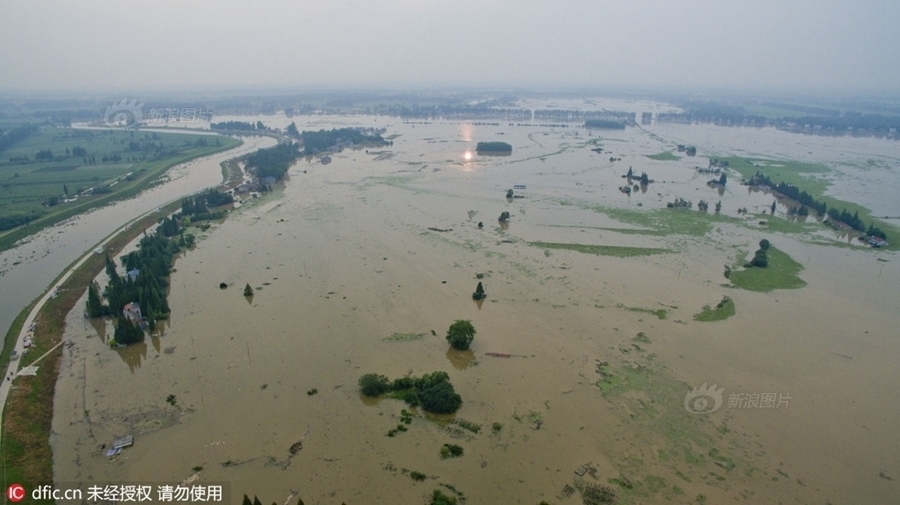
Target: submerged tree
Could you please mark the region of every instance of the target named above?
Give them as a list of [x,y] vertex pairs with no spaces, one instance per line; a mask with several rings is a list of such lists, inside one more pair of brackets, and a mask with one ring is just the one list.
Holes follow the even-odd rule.
[[245,287],[243,292],[245,297],[251,297],[254,295],[254,291],[248,282]]
[[391,389],[391,385],[389,379],[384,375],[373,373],[368,373],[360,377],[359,382],[360,389],[363,394],[370,397],[376,397],[387,392]]
[[482,282],[478,282],[475,292],[473,294],[473,299],[476,300],[481,300],[486,296],[485,292],[483,288]]
[[468,350],[474,338],[476,331],[470,320],[457,320],[449,327],[446,338],[453,348],[460,350]]
[[133,324],[131,320],[120,314],[117,319],[116,327],[114,337],[116,343],[126,345],[143,341],[144,337],[144,333],[140,326]]

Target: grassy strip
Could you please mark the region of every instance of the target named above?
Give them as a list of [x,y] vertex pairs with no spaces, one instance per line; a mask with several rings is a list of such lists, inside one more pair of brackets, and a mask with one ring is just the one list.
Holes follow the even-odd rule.
[[135,165],[135,172],[143,175],[133,181],[122,180],[116,187],[116,191],[93,198],[80,199],[76,202],[60,205],[42,216],[27,224],[0,234],[0,251],[12,248],[18,241],[65,220],[93,209],[135,196],[150,187],[157,178],[176,165],[201,157],[206,156],[230,149],[240,145],[241,141],[228,137],[212,137],[222,139],[222,145],[192,149],[188,152],[177,157],[150,163],[141,168],[139,163]]
[[659,161],[676,161],[682,158],[673,154],[669,151],[665,151],[654,155],[643,155],[648,158]]
[[806,282],[799,278],[798,274],[803,270],[803,266],[794,260],[787,254],[771,246],[767,251],[768,257],[768,266],[764,268],[752,267],[733,271],[729,278],[735,286],[747,290],[761,292],[767,292],[778,289],[797,289],[806,286]]
[[[46,357],[35,376],[22,376],[17,378],[8,398],[3,420],[3,449],[0,464],[8,482],[17,482],[29,489],[52,483],[52,451],[49,442],[53,412],[54,395],[62,349],[60,346]],[[22,368],[60,342],[64,335],[66,317],[81,297],[89,284],[105,268],[105,255],[93,254],[60,286],[59,295],[49,300],[39,311],[34,330],[34,346],[27,355],[22,357]],[[130,242],[142,234],[146,228],[156,224],[157,220],[180,207],[180,202],[173,202],[160,211],[146,216],[112,239],[105,248],[113,258]],[[30,306],[17,320],[5,338],[7,349],[15,339]]]
[[730,298],[726,296],[714,308],[709,305],[704,306],[700,313],[694,315],[693,318],[695,321],[708,322],[725,320],[732,316],[736,313],[734,301]]
[[620,246],[592,245],[568,243],[559,243],[541,242],[528,242],[529,245],[546,249],[559,249],[570,250],[588,254],[619,257],[630,257],[669,253],[675,252],[673,250],[661,248],[647,248]]

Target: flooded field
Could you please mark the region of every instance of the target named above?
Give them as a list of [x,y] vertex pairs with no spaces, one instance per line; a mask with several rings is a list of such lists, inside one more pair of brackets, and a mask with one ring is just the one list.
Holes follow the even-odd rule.
[[[384,128],[392,147],[337,152],[329,165],[310,158],[295,165],[284,188],[244,205],[200,237],[197,247],[177,261],[170,288],[171,317],[161,334],[121,350],[106,346],[112,327],[70,314],[56,397],[52,440],[56,481],[84,484],[154,482],[230,482],[233,504],[246,493],[266,503],[425,503],[434,489],[477,503],[581,503],[580,493],[597,484],[614,489],[620,503],[893,503],[899,495],[900,393],[894,387],[900,342],[897,337],[900,270],[896,253],[872,251],[814,222],[776,227],[759,221],[784,221],[783,215],[761,217],[774,197],[747,189],[733,171],[723,192],[709,187],[694,167],[707,167],[708,157],[745,156],[824,163],[834,181],[873,170],[866,195],[835,184],[830,193],[886,213],[899,182],[900,145],[884,141],[799,136],[771,130],[733,129],[699,125],[653,125],[621,131],[592,131],[577,127],[450,122],[406,123],[394,117],[253,117],[278,128],[295,121],[300,130],[357,125]],[[446,370],[464,404],[454,417],[437,419],[415,409],[406,430],[389,437],[407,404],[361,397],[357,380],[370,371],[394,378]],[[752,256],[762,238],[801,265],[802,288],[759,292],[735,288],[722,272]],[[452,351],[443,336],[456,319],[470,319],[477,331],[471,352]],[[693,315],[728,296],[737,312],[723,321],[698,322]],[[487,158],[473,151],[479,140],[512,143],[512,156]],[[625,194],[619,189],[629,168],[656,181]],[[110,461],[104,447],[122,434],[134,434],[134,445]],[[665,208],[675,198],[710,202],[710,213]],[[713,407],[693,403],[692,390],[705,384],[725,389],[706,393]],[[442,445],[460,444],[462,457],[442,459]],[[478,303],[470,297],[480,279],[488,298]],[[695,158],[676,151],[684,142],[699,147]],[[252,299],[241,296],[246,283],[256,290]],[[639,114],[658,105],[635,102]],[[504,210],[511,214],[509,225],[496,221]]]

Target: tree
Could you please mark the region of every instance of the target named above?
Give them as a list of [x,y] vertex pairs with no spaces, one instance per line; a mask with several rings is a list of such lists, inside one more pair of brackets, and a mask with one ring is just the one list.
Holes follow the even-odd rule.
[[247,297],[252,297],[254,294],[252,287],[247,283],[244,289],[244,296]]
[[774,200],[772,204],[770,208],[771,208],[771,214],[774,215],[776,208],[777,200]]
[[753,260],[751,260],[750,265],[756,267],[764,268],[768,266],[767,254],[765,250],[759,249],[755,254]]
[[715,212],[716,214],[720,213],[722,205],[722,201],[718,201],[715,206]]
[[144,337],[143,330],[138,326],[134,325],[131,321],[120,314],[117,319],[116,327],[114,337],[116,343],[126,345],[138,342],[143,341]]
[[419,396],[421,400],[422,408],[427,411],[440,414],[448,414],[456,412],[461,405],[462,401],[460,395],[456,394],[452,384],[448,381],[442,381],[422,391]]
[[727,182],[727,177],[725,173],[723,172],[720,177],[719,180],[719,184],[723,186],[725,186]]
[[770,242],[766,239],[762,239],[759,243],[760,249],[766,251],[770,248]]
[[64,189],[64,194],[68,197],[69,192],[68,188],[66,184],[64,184],[63,191]]
[[287,128],[287,130],[286,130],[288,134],[294,137],[300,137],[300,133],[295,123],[293,121]]
[[474,327],[469,320],[457,320],[449,327],[446,338],[452,347],[459,350],[468,350],[474,338],[476,331]]
[[475,292],[473,294],[473,299],[478,300],[484,299],[485,295],[484,289],[482,283],[482,282],[479,281],[476,288]]
[[374,373],[368,373],[360,377],[359,382],[360,390],[365,396],[376,397],[389,391],[391,387],[389,379],[386,376]]
[[102,308],[102,301],[99,293],[99,289],[96,283],[92,282],[88,288],[88,298],[86,304],[86,311],[89,317],[93,318],[101,316],[103,311]]

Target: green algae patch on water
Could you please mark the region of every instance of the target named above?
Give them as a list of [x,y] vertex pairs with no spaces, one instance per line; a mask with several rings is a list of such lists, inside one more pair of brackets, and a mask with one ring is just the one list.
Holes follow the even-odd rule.
[[737,287],[751,291],[767,292],[779,289],[798,289],[804,287],[807,283],[799,277],[799,273],[803,270],[803,266],[794,260],[787,254],[771,246],[767,251],[768,259],[768,267],[751,267],[733,271],[730,275],[731,282]]
[[644,256],[649,255],[671,253],[675,251],[664,248],[650,248],[619,246],[576,244],[577,243],[556,243],[535,241],[537,242],[528,242],[529,245],[545,249],[559,249],[570,250],[583,253],[603,256],[626,257]]
[[675,155],[669,151],[664,151],[658,154],[650,155],[643,155],[648,158],[659,161],[676,161],[681,159],[681,157]]
[[714,307],[707,305],[703,307],[701,311],[693,316],[694,321],[706,322],[721,321],[729,318],[734,315],[736,312],[734,301],[730,298],[726,296]]
[[[615,464],[622,477],[607,480],[616,491],[621,503],[638,503],[649,498],[671,500],[682,492],[680,488],[665,483],[704,481],[713,488],[724,488],[735,483],[736,468],[746,468],[750,464],[731,452],[744,450],[716,433],[716,426],[710,417],[693,412],[685,406],[685,399],[690,389],[687,384],[671,376],[667,369],[655,361],[652,352],[635,359],[633,354],[623,355],[611,362],[598,362],[596,387],[625,423],[631,427],[633,438],[656,447],[655,458],[648,460],[638,457],[622,455],[616,459]],[[711,472],[716,472],[719,478],[709,479]],[[645,334],[642,338],[649,341]]]
[[668,311],[665,309],[652,309],[640,307],[629,307],[622,305],[618,305],[628,311],[633,312],[644,313],[653,315],[657,317],[658,319],[663,320],[667,318]]
[[599,228],[626,234],[632,234],[654,236],[685,235],[685,236],[702,237],[712,231],[714,224],[728,223],[738,225],[744,224],[744,220],[722,214],[718,214],[685,209],[675,209],[663,208],[651,210],[639,210],[602,206],[591,205],[583,207],[598,213],[604,214],[610,218],[634,228]]
[[404,341],[421,340],[427,335],[424,333],[395,333],[391,335],[382,339],[382,340],[387,341],[399,342]]

